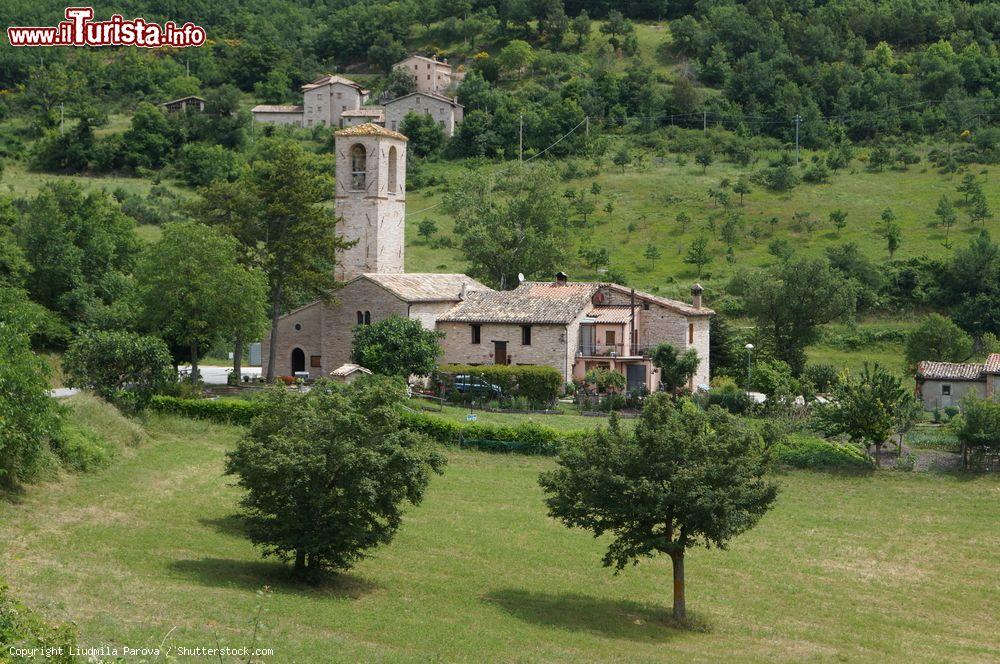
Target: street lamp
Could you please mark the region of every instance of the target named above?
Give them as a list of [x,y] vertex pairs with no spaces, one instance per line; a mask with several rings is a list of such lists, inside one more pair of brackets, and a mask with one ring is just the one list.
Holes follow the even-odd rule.
[[751,343],[747,343],[745,346],[748,356],[748,366],[747,389],[748,396],[749,396],[751,384],[752,360],[752,352],[755,346]]

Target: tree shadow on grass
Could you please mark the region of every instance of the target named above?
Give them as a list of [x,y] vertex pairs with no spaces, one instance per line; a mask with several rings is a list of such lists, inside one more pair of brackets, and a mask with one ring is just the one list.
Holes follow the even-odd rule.
[[211,528],[222,534],[233,537],[242,538],[246,538],[246,529],[244,520],[240,514],[232,514],[224,517],[212,519],[203,518],[198,520],[200,524]]
[[306,582],[295,576],[290,565],[275,562],[212,558],[202,558],[173,561],[168,566],[170,570],[208,586],[230,588],[239,588],[255,591],[267,586],[281,591],[309,596],[358,599],[382,587],[351,573],[327,573],[314,583]]
[[694,617],[683,623],[674,620],[670,609],[658,606],[629,601],[604,599],[571,593],[554,594],[511,588],[492,591],[481,598],[484,602],[497,605],[515,617],[526,622],[563,629],[587,632],[596,635],[647,642],[658,642],[671,640],[685,632],[708,631],[707,625]]

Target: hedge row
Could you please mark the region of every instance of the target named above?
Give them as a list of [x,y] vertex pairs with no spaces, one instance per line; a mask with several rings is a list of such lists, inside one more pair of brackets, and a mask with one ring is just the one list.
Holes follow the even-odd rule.
[[499,386],[507,396],[522,397],[535,404],[549,404],[556,400],[563,388],[562,376],[558,370],[548,366],[526,365],[483,365],[479,366],[461,365],[443,365],[436,371],[436,377],[444,381],[446,385],[450,385],[456,375],[468,375],[480,377],[487,382]]
[[[522,423],[515,426],[504,426],[478,423],[466,425],[424,413],[404,411],[402,417],[405,427],[425,434],[441,444],[475,448],[487,451],[502,451],[538,455],[554,455],[566,444],[580,439],[586,432],[561,432],[531,423]],[[187,399],[165,396],[157,396],[152,399],[150,406],[152,410],[192,418],[232,424],[247,425],[260,410],[258,402],[236,399]]]
[[562,432],[532,423],[521,423],[515,426],[507,426],[479,423],[465,425],[436,416],[412,412],[405,412],[403,418],[406,426],[429,436],[438,442],[447,445],[456,445],[490,451],[517,452],[536,455],[553,455],[566,445],[580,440],[587,432]]
[[214,422],[243,425],[248,425],[254,416],[259,413],[261,407],[257,402],[239,399],[188,399],[166,396],[154,396],[150,403],[150,408],[154,411],[178,415],[191,418],[209,420]]
[[855,445],[835,443],[818,438],[804,435],[790,435],[771,449],[778,464],[800,468],[872,468],[872,461]]

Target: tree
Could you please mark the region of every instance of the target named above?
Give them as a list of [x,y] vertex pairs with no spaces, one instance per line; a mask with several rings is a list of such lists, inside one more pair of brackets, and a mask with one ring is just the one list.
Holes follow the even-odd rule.
[[847,225],[847,220],[848,213],[838,208],[829,214],[829,218],[831,222],[837,230],[838,237],[840,236],[843,230]]
[[578,50],[582,49],[589,38],[591,28],[589,16],[586,9],[582,9],[579,15],[572,20],[568,29],[576,36],[576,41],[575,45]]
[[631,163],[631,157],[626,149],[621,149],[613,157],[613,162],[615,165],[620,167],[623,173],[625,172],[625,168]]
[[646,248],[644,252],[644,256],[646,260],[653,264],[661,258],[662,254],[660,250],[656,245],[652,244],[647,244]]
[[442,351],[438,340],[444,337],[442,333],[425,329],[419,320],[394,315],[381,321],[355,327],[352,344],[352,361],[379,374],[407,378],[411,375],[425,376],[432,372]]
[[703,268],[712,261],[712,257],[708,247],[708,240],[703,234],[693,241],[683,261],[684,263],[696,266],[696,273],[698,277],[702,276]]
[[985,194],[980,190],[972,199],[968,213],[970,218],[970,222],[974,224],[978,222],[984,225],[987,220],[992,218],[992,213],[988,205]]
[[318,171],[309,157],[298,144],[283,141],[267,146],[267,158],[254,161],[235,183],[215,183],[203,192],[197,210],[201,218],[233,235],[242,245],[241,262],[263,271],[267,279],[269,312],[271,324],[268,370],[266,380],[274,382],[280,333],[278,322],[284,308],[297,305],[307,298],[332,300],[337,284],[334,274],[338,251],[348,244],[336,231],[336,219],[324,205],[330,198],[333,188],[328,178]]
[[942,196],[939,200],[935,212],[940,224],[945,227],[946,231],[945,247],[950,249],[950,229],[957,223],[957,215],[953,204],[946,196]]
[[584,260],[586,265],[595,271],[610,264],[610,258],[608,250],[603,248],[581,248],[580,255]]
[[703,170],[703,174],[707,172],[707,167],[713,163],[714,157],[712,151],[707,147],[703,147],[696,155],[695,160],[698,165],[702,166]]
[[190,222],[168,224],[164,229],[162,237],[147,249],[137,269],[144,324],[168,341],[176,349],[187,349],[191,365],[191,380],[197,380],[199,358],[205,346],[216,338],[232,338],[241,332],[245,338],[251,338],[263,330],[265,317],[266,280],[261,270],[246,267],[238,262],[240,249],[236,240],[209,226]]
[[759,335],[767,340],[774,356],[788,363],[795,375],[800,375],[805,365],[805,347],[815,340],[819,326],[854,312],[856,300],[856,285],[831,268],[825,259],[792,257],[767,270],[742,275],[741,282],[730,284],[730,292],[742,294],[746,312],[755,321]]
[[418,235],[423,238],[425,243],[429,244],[432,238],[438,232],[438,227],[435,221],[430,218],[425,218],[418,223]]
[[519,76],[523,74],[525,69],[533,62],[535,55],[530,45],[526,41],[515,39],[509,42],[500,52],[497,56],[497,63],[502,71],[510,75]]
[[293,560],[296,575],[314,579],[324,570],[347,570],[371,549],[390,542],[401,524],[403,503],[419,504],[433,472],[440,474],[446,463],[428,438],[403,426],[400,413],[405,397],[405,385],[399,379],[371,376],[345,386],[324,381],[306,394],[275,388],[261,396],[261,411],[235,449],[227,454],[226,473],[237,477],[237,484],[247,492],[241,500],[247,535],[254,544],[263,548],[263,556],[275,556],[284,561]]
[[599,393],[613,393],[623,390],[627,385],[627,381],[624,375],[617,371],[613,371],[599,366],[586,372],[585,377],[585,381],[594,386]]
[[86,331],[70,344],[63,358],[63,369],[67,377],[66,386],[90,389],[125,412],[135,413],[143,409],[153,394],[176,378],[169,349],[160,338],[123,331]]
[[517,284],[516,274],[522,273],[531,278],[551,275],[567,253],[566,223],[567,215],[562,196],[556,191],[557,177],[552,167],[544,164],[513,165],[502,179],[483,172],[467,172],[455,182],[445,198],[445,210],[456,219],[456,232],[461,239],[461,248],[469,266],[469,274],[502,289]]
[[963,468],[967,468],[971,451],[973,460],[990,451],[995,453],[1000,450],[1000,403],[989,399],[982,399],[977,397],[972,391],[962,402],[962,418],[957,422],[956,434],[962,444],[962,452]]
[[415,155],[422,157],[437,153],[443,147],[445,140],[444,130],[438,122],[429,114],[410,111],[404,117],[400,125],[400,132],[409,138],[408,146]]
[[748,194],[752,192],[748,182],[744,177],[740,177],[733,186],[733,192],[740,196],[740,205],[743,206],[744,202],[744,195]]
[[697,370],[700,363],[700,359],[696,350],[691,347],[682,353],[675,347],[668,343],[662,343],[655,348],[652,353],[652,364],[661,370],[660,382],[671,395],[676,395],[678,390],[688,383]]
[[892,260],[894,254],[898,249],[902,240],[902,233],[900,225],[895,222],[889,222],[884,230],[884,234],[887,244],[887,250],[889,255],[889,259]]
[[905,356],[908,370],[913,370],[920,361],[959,362],[967,361],[973,354],[973,339],[950,319],[935,312],[926,316],[920,324],[909,333],[905,348]]
[[673,564],[673,618],[681,622],[686,619],[684,556],[686,549],[702,544],[725,550],[733,538],[753,527],[775,502],[778,487],[764,479],[768,468],[760,453],[758,438],[737,420],[714,405],[705,412],[686,399],[675,405],[667,394],[655,394],[649,399],[633,432],[621,429],[614,419],[609,430],[600,429],[579,445],[565,447],[558,458],[558,468],[541,474],[539,481],[545,493],[549,515],[569,526],[588,530],[598,537],[608,533],[613,537],[602,563],[619,571],[643,558],[660,553],[670,556]]
[[870,445],[875,446],[875,460],[878,467],[881,447],[894,431],[902,410],[909,408],[908,400],[915,398],[903,385],[900,379],[877,363],[870,365],[865,361],[861,374],[856,379],[848,375],[833,389],[833,398],[829,403],[816,405],[815,414],[816,425],[828,436],[845,435],[854,443],[861,445],[867,450]]
[[982,189],[981,185],[973,173],[966,173],[963,177],[961,182],[956,189],[959,193],[963,194],[965,204],[968,205],[971,199],[978,194],[982,193]]
[[390,34],[387,33],[380,36],[369,48],[367,54],[369,64],[370,63],[384,74],[389,74],[394,64],[406,58],[408,54],[406,47],[398,40],[394,39]]
[[681,226],[681,232],[685,233],[689,224],[690,224],[691,220],[690,216],[686,212],[681,212],[676,215],[675,219],[677,223]]
[[389,94],[390,98],[396,98],[404,96],[417,90],[417,85],[415,75],[408,69],[403,67],[393,68],[388,75],[385,84],[385,91]]
[[0,289],[0,372],[0,486],[12,487],[33,477],[37,472],[48,444],[60,436],[61,417],[55,401],[48,395],[49,383],[49,371],[47,363],[30,350],[29,337],[34,330],[40,315],[39,307],[30,302],[23,290],[5,286]]

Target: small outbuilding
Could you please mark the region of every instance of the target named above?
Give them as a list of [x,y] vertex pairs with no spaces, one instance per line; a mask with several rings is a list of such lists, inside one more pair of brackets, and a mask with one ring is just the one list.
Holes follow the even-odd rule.
[[984,363],[959,363],[924,361],[918,364],[916,374],[916,392],[926,410],[933,410],[958,405],[965,396],[971,393],[981,398],[996,398],[1000,384],[1000,354],[991,354]]
[[367,375],[372,375],[371,371],[359,365],[351,363],[346,363],[331,372],[330,377],[336,381],[346,383],[350,383],[362,376]]

